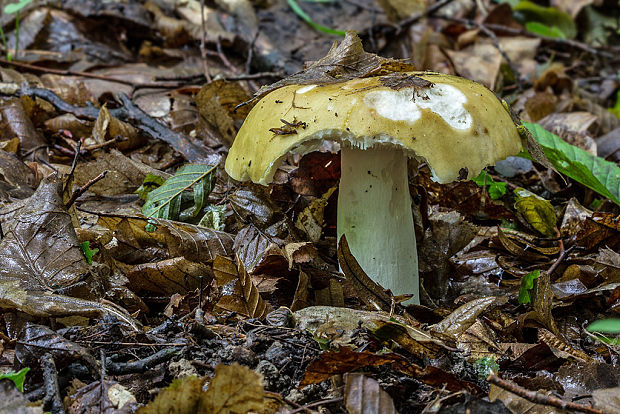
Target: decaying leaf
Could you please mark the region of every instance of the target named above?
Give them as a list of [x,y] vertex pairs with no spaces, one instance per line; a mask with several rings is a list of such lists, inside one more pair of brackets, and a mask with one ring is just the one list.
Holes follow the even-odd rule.
[[369,414],[373,413],[394,414],[397,412],[394,406],[392,399],[387,392],[381,389],[377,381],[360,373],[348,373],[344,375],[345,384],[345,388],[344,392],[345,404],[349,413],[354,414]]
[[70,217],[62,201],[62,180],[51,177],[42,182],[37,191],[29,198],[20,203],[14,203],[11,209],[2,211],[4,237],[0,242],[0,304],[5,309],[17,309],[35,316],[65,316],[72,315],[93,316],[109,313],[114,315],[129,326],[135,329],[137,325],[129,316],[115,308],[92,301],[87,299],[97,299],[103,295],[103,286],[87,263],[78,240]]
[[221,256],[215,259],[213,265],[213,271],[215,275],[218,286],[223,288],[222,295],[216,306],[227,311],[236,312],[250,317],[263,318],[272,309],[262,298],[258,290],[244,266],[242,262],[237,258],[236,262]]
[[196,412],[211,413],[241,413],[254,412],[263,413],[266,409],[263,392],[262,378],[259,374],[244,366],[235,363],[231,365],[220,364],[215,368],[215,377],[210,381],[208,389],[202,396]]
[[[165,247],[169,257],[185,257],[188,261],[204,263],[211,261],[219,255],[226,256],[232,255],[233,237],[227,233],[193,225],[161,219],[119,215],[101,215],[98,221],[99,225],[114,231],[116,238],[126,251],[138,250],[150,247]],[[150,222],[157,228],[152,232],[147,232],[144,227]]]
[[337,186],[333,186],[319,198],[312,201],[308,207],[300,214],[295,224],[297,228],[298,228],[306,233],[311,241],[316,242],[320,239],[322,233],[324,220],[324,211],[330,197],[337,188]]
[[515,202],[515,208],[535,230],[548,237],[553,237],[555,234],[556,219],[555,211],[551,203],[547,200],[522,188],[518,188],[514,192],[517,198]]
[[454,311],[440,322],[429,327],[430,330],[456,340],[460,334],[467,330],[475,321],[478,316],[490,306],[500,301],[500,299],[492,296],[473,300],[461,306]]
[[360,38],[353,31],[348,31],[345,37],[339,44],[335,43],[326,56],[313,63],[303,71],[292,75],[282,80],[261,88],[255,95],[255,99],[261,98],[273,90],[287,85],[298,84],[324,84],[342,82],[356,78],[360,78],[388,74],[394,72],[405,72],[415,70],[412,66],[403,62],[378,56],[364,51]]
[[213,276],[210,266],[201,263],[189,261],[183,257],[176,257],[174,258],[151,263],[145,263],[134,266],[126,274],[129,280],[129,287],[136,292],[151,292],[161,294],[186,293],[198,287],[201,275],[205,277],[204,283],[208,285]]
[[145,406],[138,409],[137,414],[157,414],[162,413],[191,414],[196,413],[201,399],[203,395],[202,389],[205,379],[192,376],[181,379],[174,380],[171,385],[159,392],[153,401]]
[[373,309],[386,311],[391,309],[393,301],[383,288],[375,282],[366,274],[350,251],[345,235],[342,235],[338,245],[338,260],[343,272],[347,278],[354,286],[361,300],[368,306]]

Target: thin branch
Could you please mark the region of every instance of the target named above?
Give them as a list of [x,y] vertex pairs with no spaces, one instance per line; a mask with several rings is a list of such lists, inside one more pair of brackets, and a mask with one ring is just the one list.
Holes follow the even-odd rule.
[[211,77],[209,72],[209,68],[207,59],[206,44],[206,33],[207,33],[204,15],[205,9],[204,0],[200,0],[201,25],[201,41],[200,46],[201,58],[203,67],[204,75],[208,84],[211,82]]
[[97,176],[90,180],[83,186],[75,190],[70,198],[65,205],[67,209],[85,192],[93,185],[105,177],[108,171],[105,170]]
[[603,414],[603,411],[587,406],[563,400],[554,396],[550,396],[534,391],[529,390],[511,382],[504,380],[492,373],[487,378],[488,382],[530,401],[537,404],[546,405],[568,410],[591,414]]

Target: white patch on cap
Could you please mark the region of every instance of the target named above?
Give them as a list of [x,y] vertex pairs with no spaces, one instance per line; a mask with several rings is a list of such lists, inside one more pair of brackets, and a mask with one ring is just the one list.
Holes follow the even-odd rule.
[[454,129],[469,129],[472,124],[472,118],[463,105],[467,100],[464,94],[452,85],[442,84],[436,84],[432,88],[418,88],[418,92],[411,88],[405,88],[398,90],[386,90],[369,92],[364,98],[365,104],[374,109],[383,117],[396,121],[406,121],[414,124],[421,116],[421,108],[428,109],[440,116]]
[[296,91],[297,94],[304,94],[315,88],[318,85],[308,85],[306,86],[301,88]]

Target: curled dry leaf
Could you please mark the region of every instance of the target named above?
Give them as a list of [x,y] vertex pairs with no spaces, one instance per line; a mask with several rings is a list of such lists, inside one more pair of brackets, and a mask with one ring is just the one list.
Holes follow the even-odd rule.
[[252,279],[246,270],[242,262],[237,258],[236,262],[220,256],[214,260],[213,269],[218,286],[222,288],[222,295],[216,306],[227,311],[239,313],[254,318],[263,318],[272,308],[264,301]]
[[[459,336],[469,328],[476,320],[476,318],[490,306],[500,301],[502,299],[492,296],[473,300],[461,306],[454,311],[440,322],[429,327],[429,330],[447,336],[453,340],[457,340]],[[506,300],[504,297],[504,303]]]
[[304,70],[272,84],[262,87],[255,95],[255,99],[261,98],[275,89],[288,85],[296,85],[326,83],[324,84],[344,82],[351,79],[382,75],[397,72],[405,72],[414,70],[413,66],[397,60],[382,57],[364,51],[361,39],[352,31],[348,31],[340,44],[334,43],[331,49],[326,56],[312,63]]

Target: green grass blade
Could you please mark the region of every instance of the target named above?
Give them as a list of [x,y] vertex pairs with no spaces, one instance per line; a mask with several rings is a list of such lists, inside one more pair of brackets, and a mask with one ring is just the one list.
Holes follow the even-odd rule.
[[299,17],[316,30],[328,34],[338,35],[341,36],[345,36],[346,32],[344,31],[329,28],[319,24],[313,21],[309,15],[301,8],[295,0],[287,0],[290,7]]

